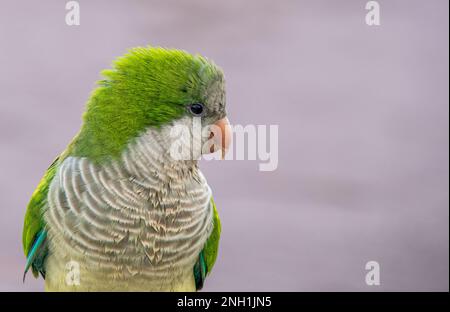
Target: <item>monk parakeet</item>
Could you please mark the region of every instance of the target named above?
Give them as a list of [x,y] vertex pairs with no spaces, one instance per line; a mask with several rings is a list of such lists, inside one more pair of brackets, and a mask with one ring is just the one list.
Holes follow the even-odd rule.
[[[221,226],[210,188],[198,167],[198,154],[191,159],[177,159],[171,156],[171,129],[178,125],[191,125],[196,117],[201,120],[202,126],[217,125],[226,138],[229,127],[225,109],[224,73],[214,63],[199,55],[192,55],[184,51],[149,47],[137,47],[116,60],[111,68],[102,72],[104,79],[99,81],[87,103],[80,131],[49,167],[32,196],[26,211],[23,232],[23,246],[27,260],[25,274],[31,268],[35,278],[40,274],[44,277],[47,291],[194,291],[202,288],[205,278],[211,271],[217,256]],[[201,136],[202,143],[215,136],[213,132]],[[220,143],[224,149],[227,140],[221,138]]]

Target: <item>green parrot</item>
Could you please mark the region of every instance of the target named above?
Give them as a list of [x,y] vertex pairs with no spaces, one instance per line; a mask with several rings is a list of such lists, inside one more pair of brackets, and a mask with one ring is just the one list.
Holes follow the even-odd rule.
[[[31,267],[34,277],[43,276],[46,291],[195,291],[201,289],[217,258],[221,226],[210,188],[198,167],[198,152],[190,159],[177,159],[172,156],[172,130],[178,125],[191,126],[196,118],[201,121],[202,126],[215,125],[224,133],[217,146],[226,149],[229,126],[225,108],[225,82],[222,70],[208,59],[179,50],[150,47],[136,47],[113,62],[112,68],[102,71],[104,78],[98,82],[87,103],[80,130],[67,147],[51,164],[31,197],[25,216],[23,234],[23,247],[27,259],[24,277]],[[201,136],[202,144],[215,136],[212,132]],[[214,146],[208,152],[216,151]]]

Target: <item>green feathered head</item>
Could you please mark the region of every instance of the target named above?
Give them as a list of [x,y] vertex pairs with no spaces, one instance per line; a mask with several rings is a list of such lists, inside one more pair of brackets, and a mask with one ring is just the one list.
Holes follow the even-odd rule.
[[93,92],[88,102],[83,118],[83,126],[71,146],[69,154],[82,157],[88,157],[94,161],[100,161],[112,157],[118,157],[127,144],[150,127],[159,128],[187,116],[196,116],[202,118],[202,125],[212,124],[226,117],[225,106],[225,96],[224,77],[222,71],[214,63],[199,55],[192,55],[184,51],[147,47],[138,47],[131,50],[113,63],[112,69],[105,70],[101,73],[106,79],[98,81],[98,86]]

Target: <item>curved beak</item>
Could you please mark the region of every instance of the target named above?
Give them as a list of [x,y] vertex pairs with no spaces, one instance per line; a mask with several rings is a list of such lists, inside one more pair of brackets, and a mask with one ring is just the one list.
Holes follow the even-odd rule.
[[219,146],[221,147],[222,155],[222,159],[224,159],[225,155],[232,140],[232,133],[228,118],[224,117],[216,122],[215,123],[214,125],[220,129],[220,135],[215,136],[213,132],[212,132],[210,136],[214,141],[215,145],[214,144],[211,148],[211,152],[215,152],[214,146]]

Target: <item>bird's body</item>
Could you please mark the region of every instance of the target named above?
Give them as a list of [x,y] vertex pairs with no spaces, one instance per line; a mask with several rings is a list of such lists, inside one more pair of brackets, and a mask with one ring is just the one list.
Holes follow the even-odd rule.
[[[49,290],[91,289],[100,290],[173,290],[194,291],[195,287],[192,269],[213,227],[211,192],[203,176],[193,162],[184,162],[172,167],[158,144],[160,133],[150,130],[127,147],[119,160],[100,165],[93,164],[87,158],[67,157],[59,167],[49,189],[49,200],[45,220],[49,227],[48,235],[52,252],[47,259],[48,268],[46,286]],[[71,260],[80,263],[80,286],[65,282],[69,272],[66,266]]]
[[[162,114],[150,116],[146,124],[137,131],[127,128],[139,124],[128,115],[134,114],[140,119],[146,111],[139,111],[127,104],[134,98],[122,98],[123,92],[119,93],[121,111],[109,112],[111,104],[103,99],[111,99],[111,92],[119,90],[109,87],[113,79],[92,96],[85,118],[85,125],[69,146],[52,164],[31,199],[25,220],[24,235],[24,246],[28,259],[28,266],[33,268],[34,273],[41,272],[45,279],[46,291],[194,291],[202,287],[206,274],[210,272],[216,258],[220,231],[220,223],[210,189],[195,160],[174,160],[170,153],[171,144],[170,133],[174,126],[192,124],[192,116],[177,111],[169,105],[163,113],[172,113],[177,115],[155,126],[151,125]],[[223,85],[204,79],[202,101],[223,99]],[[197,65],[211,66],[202,59],[197,60],[188,55],[181,54],[181,60],[190,65],[181,72],[190,80],[188,71],[193,71]],[[153,61],[155,66],[161,65],[151,53],[168,53],[168,58],[173,57],[167,50],[140,50],[139,60]],[[117,135],[114,131],[136,134],[115,138],[113,145],[105,139],[105,134],[94,131],[100,124],[111,137]],[[112,125],[101,124],[105,114]],[[175,66],[180,60],[180,55],[175,54]],[[213,122],[223,117],[222,113],[213,118]],[[201,78],[203,73],[195,72]],[[160,84],[168,84],[163,79]]]

